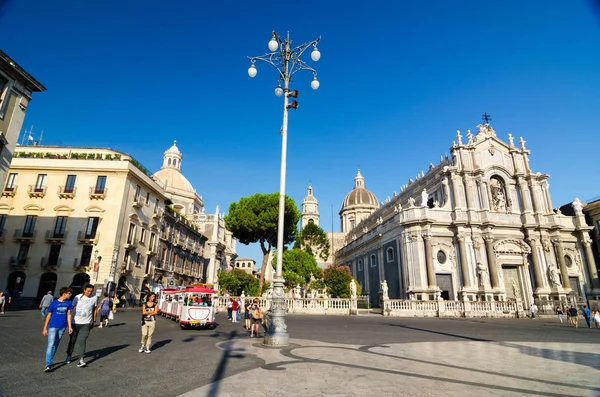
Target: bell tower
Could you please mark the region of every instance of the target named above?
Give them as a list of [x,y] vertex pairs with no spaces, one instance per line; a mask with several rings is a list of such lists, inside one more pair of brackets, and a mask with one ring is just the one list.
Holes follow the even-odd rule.
[[303,199],[301,218],[301,230],[309,223],[313,223],[319,226],[319,222],[318,201],[313,195],[313,190],[311,185],[309,185],[307,191],[307,196]]

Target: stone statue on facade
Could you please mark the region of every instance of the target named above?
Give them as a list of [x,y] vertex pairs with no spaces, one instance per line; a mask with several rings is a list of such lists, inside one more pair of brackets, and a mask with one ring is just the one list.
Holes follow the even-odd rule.
[[354,280],[351,280],[350,285],[350,291],[351,299],[356,299],[357,297],[357,289],[356,284]]
[[515,299],[521,299],[520,290],[515,280],[512,280],[512,288],[513,294]]
[[295,287],[294,294],[294,298],[296,299],[300,299],[301,297],[301,289],[300,285],[298,285]]
[[487,272],[488,274],[487,268],[483,263],[479,262],[477,265],[477,272],[479,279],[479,285],[482,289],[486,286],[487,280]]
[[575,198],[571,205],[572,205],[573,211],[574,209],[576,215],[582,215],[583,213],[583,204],[579,198]]
[[387,280],[383,280],[381,283],[382,299],[386,300],[389,299],[388,290]]
[[409,197],[408,200],[409,207],[414,207],[415,203],[415,199],[413,197]]
[[550,281],[553,287],[561,287],[562,285],[560,278],[560,274],[558,270],[554,265],[550,265],[548,269]]
[[426,189],[423,189],[421,193],[421,206],[425,207],[427,204],[429,197],[427,192]]
[[495,211],[506,211],[506,200],[503,183],[493,177],[490,183],[490,187],[492,196],[492,206]]

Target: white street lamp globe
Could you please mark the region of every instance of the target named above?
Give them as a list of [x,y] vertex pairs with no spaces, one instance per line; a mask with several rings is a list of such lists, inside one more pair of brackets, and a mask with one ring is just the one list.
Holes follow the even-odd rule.
[[317,90],[319,88],[320,84],[320,83],[315,76],[311,83],[311,87],[313,90]]
[[249,69],[248,68],[248,73],[249,77],[254,78],[257,74],[257,70],[254,64],[253,63]]
[[281,97],[283,94],[283,90],[281,86],[282,85],[278,85],[275,90],[275,92],[274,90],[276,96]]
[[274,51],[278,49],[278,43],[277,41],[274,37],[269,41],[268,46],[268,47],[270,51]]
[[311,53],[311,59],[316,62],[317,61],[319,61],[321,54],[319,50],[315,47]]

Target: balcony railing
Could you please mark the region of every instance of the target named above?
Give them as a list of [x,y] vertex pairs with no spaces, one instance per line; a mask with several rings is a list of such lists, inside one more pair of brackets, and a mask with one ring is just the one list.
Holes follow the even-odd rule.
[[131,260],[123,262],[122,262],[120,270],[125,273],[131,273],[133,270],[133,264]]
[[34,198],[43,198],[46,194],[47,187],[43,186],[29,185],[28,192],[29,197]]
[[60,198],[74,198],[76,194],[76,187],[71,187],[59,186],[58,190],[58,194]]
[[14,233],[14,238],[16,242],[21,242],[32,241],[35,239],[36,231],[34,230],[30,230],[16,229]]
[[79,231],[78,234],[78,243],[81,244],[92,244],[92,245],[97,243],[99,238],[99,233],[97,232],[94,234],[88,234],[84,231]]
[[60,266],[62,262],[62,258],[58,258],[44,257],[41,261],[41,266],[42,268],[51,267],[60,267]]
[[135,238],[131,238],[131,239],[127,241],[124,245],[125,250],[137,248],[138,242]]
[[25,266],[28,264],[29,260],[30,257],[25,257],[27,258],[13,256],[10,259],[10,265],[13,266]]
[[107,192],[107,188],[104,188],[90,187],[89,192],[90,199],[105,199],[106,197]]
[[141,197],[135,197],[133,203],[132,201],[132,206],[135,208],[140,208],[144,205],[143,204]]
[[163,211],[161,208],[157,208],[159,209],[155,209],[152,216],[153,219],[157,220],[161,218]]
[[46,242],[53,243],[64,243],[67,237],[67,232],[65,231],[61,233],[62,232],[56,232],[56,231],[52,229],[53,230],[47,230],[45,236],[45,238]]
[[2,192],[2,196],[10,197],[14,197],[16,194],[18,185],[15,185],[10,187],[5,187]]

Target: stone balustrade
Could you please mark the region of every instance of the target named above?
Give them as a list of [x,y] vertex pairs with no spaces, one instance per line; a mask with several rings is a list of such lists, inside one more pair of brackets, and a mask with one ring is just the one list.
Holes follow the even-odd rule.
[[[512,318],[524,316],[522,303],[516,302],[487,301],[483,302],[459,301],[428,301],[387,299],[383,301],[384,305],[382,312],[383,316],[398,317],[469,317]],[[354,315],[359,313],[357,306],[357,300],[336,298],[285,298],[288,314],[327,315]],[[238,299],[249,302],[255,297],[237,296],[227,297],[221,296],[214,298],[214,305],[220,309],[226,310],[229,298]],[[259,296],[259,305],[267,311],[270,307],[273,299]],[[241,311],[245,311],[244,304]]]

